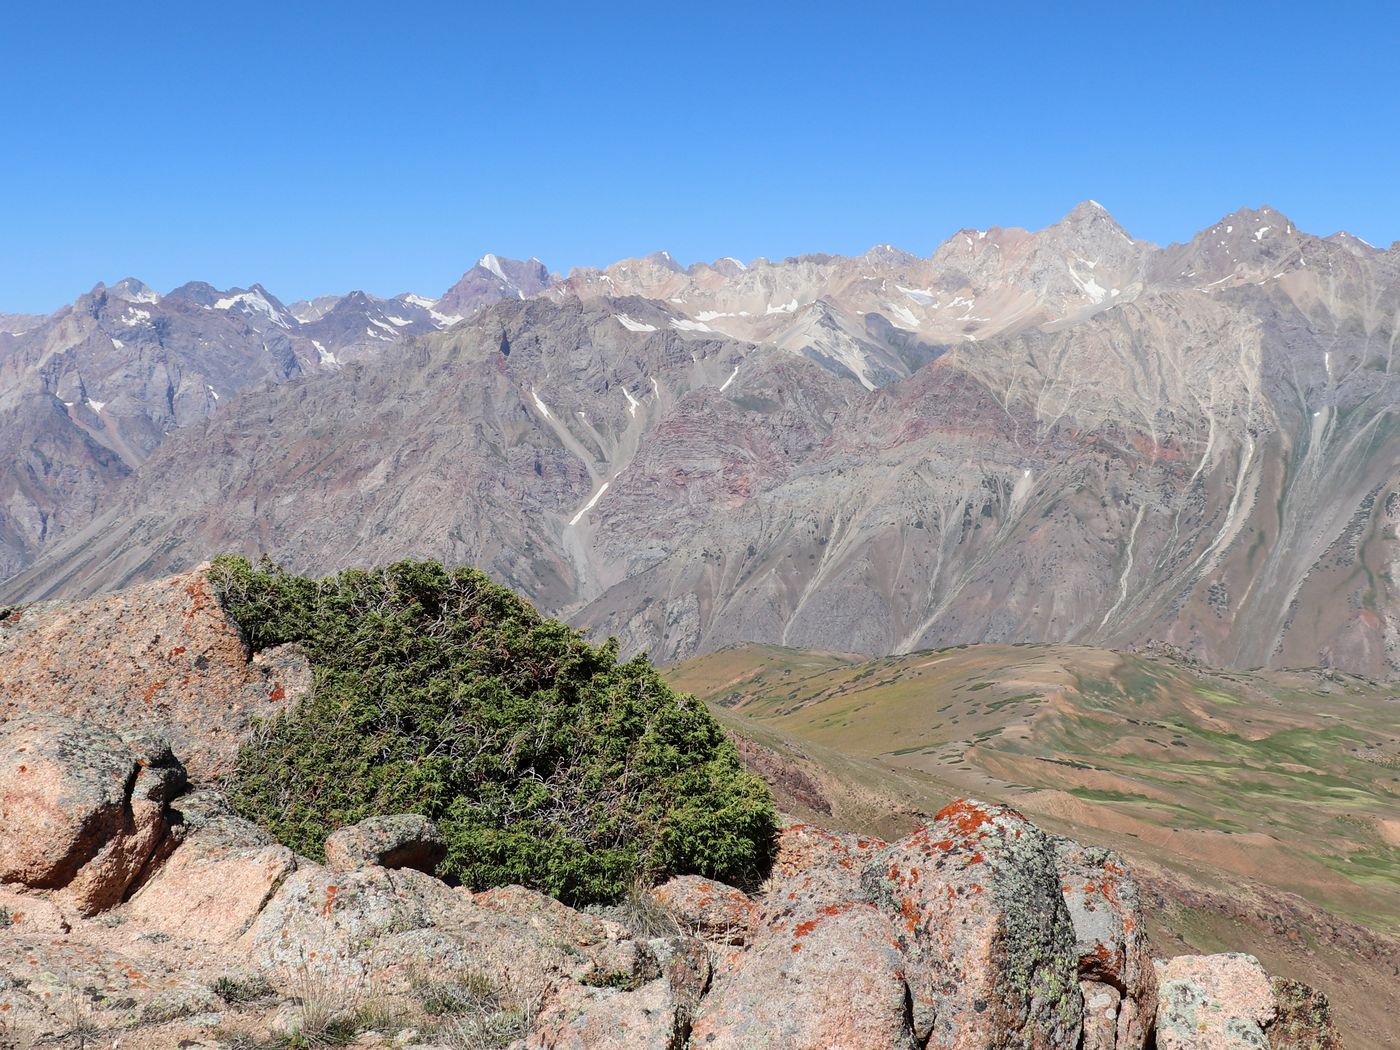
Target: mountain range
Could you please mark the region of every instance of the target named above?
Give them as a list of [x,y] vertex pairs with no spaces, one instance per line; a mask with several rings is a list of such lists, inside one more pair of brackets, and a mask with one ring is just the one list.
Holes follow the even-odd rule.
[[186,568],[223,549],[269,555],[305,572],[416,555],[478,565],[551,612],[657,659],[675,660],[745,640],[872,655],[972,642],[1056,641],[1126,648],[1159,641],[1218,667],[1324,665],[1382,679],[1400,673],[1400,479],[1393,356],[1400,329],[1400,244],[1382,251],[1348,235],[1310,236],[1273,209],[1239,210],[1182,244],[1160,247],[1135,239],[1089,201],[1045,230],[960,230],[926,259],[883,245],[861,255],[679,264],[666,252],[554,277],[542,264],[485,256],[440,298],[360,294],[284,304],[266,290],[186,285],[161,297],[136,280],[98,288],[47,318],[0,316],[0,433],[17,451],[0,480],[0,597],[9,602],[91,593]]

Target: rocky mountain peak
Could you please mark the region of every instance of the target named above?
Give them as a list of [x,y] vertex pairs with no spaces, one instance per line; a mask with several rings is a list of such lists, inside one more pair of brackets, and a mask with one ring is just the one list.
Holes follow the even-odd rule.
[[536,258],[522,261],[505,258],[488,252],[450,288],[438,300],[434,308],[444,316],[459,319],[474,315],[485,306],[505,298],[522,299],[539,293],[555,282],[545,265]]
[[691,269],[694,271],[707,268],[729,277],[735,277],[749,269],[749,265],[736,258],[730,257],[724,257],[708,264],[702,263],[697,264]]
[[1183,245],[1173,245],[1163,250],[1152,260],[1151,270],[1155,279],[1180,285],[1209,289],[1232,285],[1240,281],[1257,282],[1290,269],[1297,264],[1305,242],[1316,243],[1316,239],[1301,234],[1290,220],[1274,208],[1265,205],[1258,208],[1241,208],[1225,216]]
[[867,250],[861,258],[872,265],[897,267],[910,265],[918,261],[918,257],[909,252],[889,244],[879,244]]
[[165,298],[169,300],[181,300],[212,308],[214,304],[223,294],[206,282],[200,281],[191,281],[179,286],[168,293]]
[[[1340,245],[1354,252],[1364,255],[1383,255],[1386,251],[1357,236],[1346,231],[1337,231],[1324,239],[1329,242]],[[1399,241],[1392,246],[1392,251],[1400,245]]]
[[1107,237],[1131,245],[1135,240],[1114,218],[1109,211],[1096,201],[1087,200],[1075,206],[1063,219],[1042,231],[1043,236],[1059,236],[1092,243]]
[[651,253],[644,257],[644,261],[658,267],[678,273],[686,272],[668,251],[661,250]]
[[118,282],[109,289],[109,295],[131,302],[142,303],[158,303],[162,297],[143,282],[134,277],[128,277]]

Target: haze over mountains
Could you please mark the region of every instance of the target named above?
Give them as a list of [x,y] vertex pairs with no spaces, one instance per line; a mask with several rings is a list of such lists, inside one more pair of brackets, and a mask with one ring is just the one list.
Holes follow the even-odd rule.
[[1271,209],[1237,211],[1184,244],[1161,248],[1134,239],[1092,201],[1045,230],[961,230],[925,259],[882,245],[859,257],[816,256],[681,266],[665,252],[554,278],[542,264],[485,257],[440,298],[358,294],[285,305],[267,290],[186,285],[161,297],[135,280],[96,289],[46,319],[0,317],[0,434],[17,450],[0,485],[0,596],[9,601],[86,593],[185,568],[220,550],[264,552],[308,572],[424,554],[480,566],[551,611],[665,661],[745,640],[877,654],[971,641],[1070,641],[1122,647],[1163,639],[1217,666],[1329,665],[1383,678],[1400,671],[1400,626],[1395,351],[1400,325],[1400,246],[1384,252],[1348,235],[1310,236]]

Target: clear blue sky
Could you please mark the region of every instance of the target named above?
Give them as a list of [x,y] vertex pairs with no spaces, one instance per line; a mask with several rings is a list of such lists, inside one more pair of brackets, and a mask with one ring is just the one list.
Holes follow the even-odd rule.
[[886,241],[925,254],[960,226],[1045,225],[1085,198],[1099,199],[1137,237],[1179,241],[1237,206],[1270,203],[1314,233],[1345,228],[1383,247],[1400,236],[1400,20],[1391,4],[803,4],[653,3],[62,3],[47,4],[7,3],[0,26],[0,310],[49,311],[99,281],[137,275],[162,291],[192,278],[226,287],[260,281],[285,299],[353,289],[440,294],[481,252],[540,257],[558,271],[664,248],[683,260],[855,251]]

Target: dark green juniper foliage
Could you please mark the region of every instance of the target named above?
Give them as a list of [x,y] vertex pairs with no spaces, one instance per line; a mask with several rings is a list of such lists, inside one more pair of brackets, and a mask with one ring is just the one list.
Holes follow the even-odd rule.
[[303,855],[320,856],[327,833],[373,814],[417,812],[436,820],[450,852],[439,873],[476,888],[520,882],[574,903],[620,899],[635,879],[689,872],[743,884],[761,877],[771,857],[777,817],[765,786],[743,770],[734,748],[701,702],[670,690],[644,658],[618,663],[615,640],[597,648],[474,569],[447,569],[435,562],[401,562],[376,571],[350,570],[319,581],[291,574],[265,560],[256,569],[243,557],[217,559],[212,575],[225,606],[255,649],[298,642],[314,667],[314,692],[273,721],[241,752],[233,792],[236,808]]

